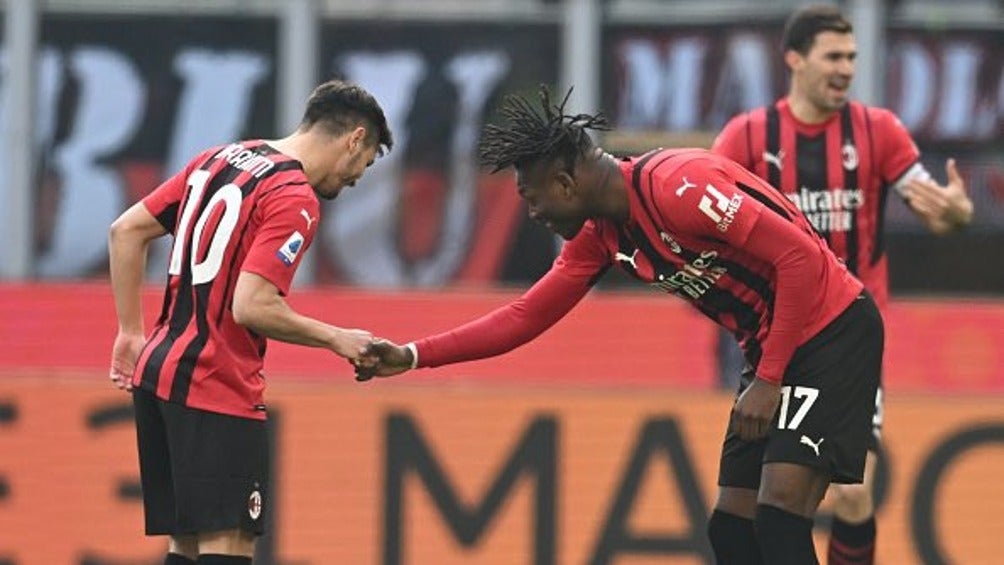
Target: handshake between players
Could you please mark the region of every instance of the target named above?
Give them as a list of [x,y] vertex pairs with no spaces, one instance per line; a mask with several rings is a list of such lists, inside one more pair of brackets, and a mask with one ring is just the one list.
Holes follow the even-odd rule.
[[348,360],[354,367],[356,380],[361,382],[369,380],[376,376],[385,377],[396,375],[416,367],[415,351],[407,346],[400,346],[386,339],[376,338],[366,345],[358,357]]

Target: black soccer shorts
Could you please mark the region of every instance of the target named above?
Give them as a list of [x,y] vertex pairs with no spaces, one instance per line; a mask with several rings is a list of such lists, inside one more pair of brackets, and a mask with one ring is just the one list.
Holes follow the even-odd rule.
[[[718,486],[759,489],[762,463],[788,462],[821,469],[829,473],[833,483],[858,483],[862,481],[866,453],[875,443],[873,427],[884,345],[884,327],[878,310],[870,296],[865,292],[819,333],[797,349],[783,376],[781,402],[771,430],[763,440],[742,441],[730,423],[723,446],[718,479]],[[753,372],[748,370],[743,373],[739,389],[739,395],[752,382]]]
[[265,510],[268,503],[268,442],[265,422],[199,410],[162,400],[148,391],[137,388],[133,392],[146,530],[146,535],[180,535],[236,529],[260,536],[265,526]]

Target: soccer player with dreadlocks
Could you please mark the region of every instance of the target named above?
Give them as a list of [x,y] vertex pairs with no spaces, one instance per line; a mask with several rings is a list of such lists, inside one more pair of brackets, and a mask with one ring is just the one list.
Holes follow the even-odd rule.
[[564,114],[565,102],[555,106],[542,88],[540,110],[524,98],[509,97],[501,112],[509,123],[485,128],[481,150],[482,161],[496,171],[515,167],[519,193],[529,206],[529,215],[567,240],[550,271],[519,299],[460,327],[401,346],[388,341],[376,341],[357,365],[357,377],[390,376],[418,367],[431,367],[499,355],[532,340],[567,314],[612,264],[658,290],[677,295],[738,337],[749,365],[734,404],[721,456],[718,499],[708,527],[711,545],[719,563],[816,564],[812,535],[813,515],[830,482],[861,482],[884,343],[882,322],[873,300],[830,250],[795,205],[767,183],[729,159],[698,149],[656,150],[637,157],[618,160],[594,145],[586,131],[606,128],[602,116]]

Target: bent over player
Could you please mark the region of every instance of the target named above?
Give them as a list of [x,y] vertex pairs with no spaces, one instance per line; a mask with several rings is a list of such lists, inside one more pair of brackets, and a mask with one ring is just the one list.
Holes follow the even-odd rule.
[[[295,313],[284,300],[302,256],[317,232],[321,198],[334,199],[344,187],[353,185],[377,156],[393,145],[382,108],[368,92],[354,85],[332,80],[315,88],[297,131],[276,141],[249,140],[206,150],[112,223],[109,245],[111,278],[119,324],[112,354],[110,379],[133,394],[147,535],[170,535],[166,565],[251,564],[256,536],[262,534],[269,493],[263,362],[267,338],[328,349],[345,358],[356,359],[371,338],[369,332],[339,328]],[[168,233],[174,236],[162,313],[151,335],[144,334],[140,294],[149,242]]]
[[[791,73],[789,94],[774,104],[734,117],[717,138],[711,150],[733,159],[769,182],[800,208],[835,253],[864,284],[883,311],[888,303],[888,274],[884,240],[885,205],[891,190],[900,195],[910,208],[933,233],[944,234],[969,223],[974,209],[952,159],[947,163],[948,185],[939,186],[920,162],[917,147],[899,120],[889,111],[848,100],[856,53],[851,24],[833,6],[809,6],[792,14],[783,33],[784,60]],[[863,485],[836,485],[829,492],[834,501],[834,515],[828,552],[829,565],[870,565],[874,559],[876,531],[872,494],[882,421],[882,389],[876,394],[873,430]]]
[[658,290],[679,296],[739,338],[751,369],[746,375],[731,415],[721,455],[718,499],[708,527],[711,545],[720,563],[806,564],[816,562],[811,533],[813,515],[830,482],[861,482],[883,347],[883,325],[874,303],[795,206],[767,183],[730,160],[701,149],[659,150],[619,161],[594,145],[585,130],[604,126],[600,116],[564,114],[564,104],[552,106],[544,90],[540,110],[525,99],[510,97],[502,110],[509,124],[485,128],[481,156],[495,171],[515,166],[519,193],[529,206],[529,215],[567,240],[550,270],[519,299],[463,326],[401,346],[385,341],[374,342],[358,365],[358,378],[393,375],[415,367],[431,367],[502,354],[531,340],[565,316],[613,264]]

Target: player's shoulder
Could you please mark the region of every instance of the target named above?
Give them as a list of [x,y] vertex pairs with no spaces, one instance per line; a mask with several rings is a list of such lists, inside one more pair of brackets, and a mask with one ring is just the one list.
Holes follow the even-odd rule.
[[869,122],[876,126],[881,127],[893,126],[906,129],[899,118],[892,110],[879,106],[868,105],[858,102],[851,102],[852,110],[865,116]]
[[711,150],[703,148],[675,148],[664,150],[660,153],[657,161],[660,165],[659,170],[652,172],[663,177],[677,175],[688,172],[692,173],[706,170],[710,167],[734,161]]
[[302,173],[283,171],[267,177],[257,186],[255,191],[259,198],[267,198],[273,201],[308,203],[312,206],[319,206],[319,200],[313,188]]
[[649,193],[656,202],[666,202],[666,199],[688,201],[695,198],[700,198],[700,191],[689,189],[701,187],[715,179],[727,177],[735,170],[744,171],[742,167],[727,157],[705,149],[696,148],[692,149],[678,149],[669,151],[664,165],[654,170],[648,175],[653,183]]
[[649,182],[656,183],[673,174],[676,170],[703,155],[713,155],[709,150],[698,148],[672,148],[668,149],[660,148],[639,157],[635,160],[634,167],[635,176],[641,180],[643,185]]
[[192,169],[200,168],[204,166],[222,152],[222,151],[231,144],[220,144],[207,147],[190,159],[188,167]]
[[726,123],[723,129],[728,129],[745,128],[752,125],[761,124],[766,120],[767,111],[770,106],[760,106],[733,115]]
[[766,121],[767,107],[759,107],[736,114],[728,120],[719,132],[712,144],[711,149],[716,152],[731,155],[735,158],[740,148],[745,152],[748,139],[757,131],[763,128]]

